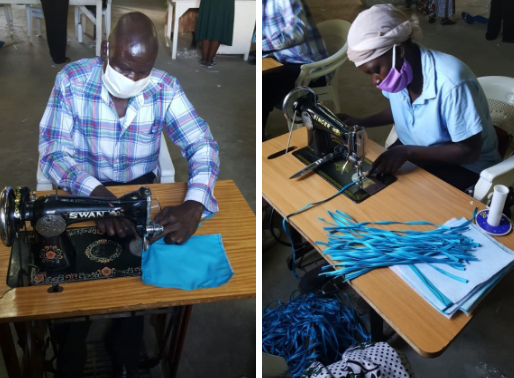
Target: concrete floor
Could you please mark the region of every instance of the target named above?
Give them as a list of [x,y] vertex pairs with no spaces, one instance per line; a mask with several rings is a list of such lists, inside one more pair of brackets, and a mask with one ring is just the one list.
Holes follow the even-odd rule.
[[[514,317],[514,275],[510,275],[495,291],[488,296],[472,321],[440,357],[433,359],[422,358],[397,336],[392,339],[392,345],[406,354],[419,378],[471,378],[488,377],[479,373],[480,363],[485,363],[499,370],[508,377],[514,377],[514,365],[512,358],[514,347],[514,327],[511,322]],[[464,61],[474,72],[476,76],[507,76],[514,77],[514,44],[503,44],[500,37],[497,41],[485,41],[486,25],[467,25],[460,18],[461,11],[488,16],[487,0],[456,1],[456,16],[457,24],[452,26],[443,26],[438,23],[429,25],[425,16],[418,17],[425,36],[421,42],[425,46],[451,54]],[[359,72],[352,63],[345,63],[341,69],[338,85],[342,112],[357,116],[369,115],[382,110],[387,101],[372,84],[369,77]],[[286,266],[286,258],[291,252],[290,248],[276,245],[263,252],[263,307],[274,300],[287,301],[292,291],[297,288],[298,283]],[[306,0],[316,22],[332,19],[344,19],[352,22],[358,13],[364,8],[358,0]],[[267,129],[272,137],[286,132],[287,127],[280,111],[275,110],[270,116]],[[369,137],[382,145],[386,140],[390,127],[368,129]]]
[[[133,0],[113,0],[113,25],[122,13],[138,10],[146,14],[154,21],[159,35],[160,49],[156,67],[167,71],[178,78],[186,94],[200,115],[208,122],[220,148],[221,170],[219,179],[233,179],[255,212],[255,142],[255,67],[242,60],[242,56],[219,56],[217,66],[209,70],[199,66],[198,59],[182,57],[172,62],[169,50],[164,43],[163,24],[166,11],[162,0],[148,0],[144,2]],[[26,27],[25,10],[24,6],[13,6],[15,33],[13,41],[8,34],[3,11],[0,11],[0,39],[7,43],[0,51],[0,81],[1,85],[0,106],[0,186],[27,185],[35,190],[37,157],[38,125],[43,113],[57,73],[63,67],[52,64],[45,37],[34,37],[33,45],[28,43]],[[194,306],[179,370],[178,377],[255,377],[255,299],[198,305]],[[76,42],[74,32],[73,11],[70,7],[68,25],[68,36],[71,40],[67,48],[67,55],[73,60],[94,57],[95,50],[91,46],[92,24],[88,21],[87,30],[89,37],[85,36],[83,45]],[[176,182],[187,181],[187,163],[180,155],[180,151],[168,141],[176,172]],[[190,35],[179,38],[179,52],[189,47]],[[0,362],[0,377],[6,376],[2,360]]]

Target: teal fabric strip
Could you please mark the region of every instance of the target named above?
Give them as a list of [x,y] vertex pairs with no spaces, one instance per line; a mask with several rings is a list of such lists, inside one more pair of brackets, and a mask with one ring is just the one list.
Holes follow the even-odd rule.
[[[392,221],[366,222],[358,222],[350,216],[340,211],[327,212],[331,219],[318,218],[326,224],[324,230],[328,231],[328,242],[315,242],[327,247],[323,252],[330,255],[335,264],[324,267],[321,274],[334,277],[343,275],[345,280],[353,279],[374,269],[396,265],[410,265],[420,263],[426,263],[439,272],[455,280],[464,283],[468,281],[443,269],[435,264],[444,264],[454,269],[461,271],[465,270],[468,263],[478,259],[472,255],[472,251],[480,246],[470,238],[462,234],[467,231],[472,220],[455,227],[440,225],[425,221],[402,222]],[[387,230],[371,226],[382,226],[384,225],[432,226],[436,229],[421,231],[413,229]],[[335,266],[342,268],[332,271],[326,271]],[[421,278],[426,285],[430,285],[425,278]],[[442,298],[444,304],[446,299]]]
[[357,180],[340,189],[337,193],[323,200],[316,202],[308,204],[299,210],[288,215],[283,219],[282,226],[284,231],[288,237],[292,247],[293,255],[293,270],[292,268],[293,273],[296,278],[301,279],[296,272],[294,263],[296,260],[296,253],[292,239],[288,229],[286,226],[288,222],[289,218],[300,213],[301,213],[310,208],[329,201],[337,196],[342,193],[354,184],[358,182]]
[[[318,218],[327,225],[323,229],[328,232],[328,241],[315,243],[327,247],[322,253],[330,255],[335,264],[324,267],[321,275],[334,277],[343,276],[345,281],[354,279],[377,268],[398,265],[409,265],[420,279],[435,296],[447,307],[452,305],[451,301],[434,286],[413,264],[426,263],[435,270],[459,282],[467,283],[468,281],[439,267],[434,264],[442,264],[459,271],[464,271],[468,262],[478,260],[471,252],[480,245],[467,236],[463,235],[476,215],[477,209],[475,209],[472,218],[464,223],[454,227],[441,225],[426,221],[399,222],[395,221],[358,222],[349,215],[341,211],[327,212],[331,219]],[[312,207],[326,202],[337,196],[356,183],[356,181],[347,185],[332,196],[324,200],[308,204],[299,210],[288,215],[283,220],[282,226],[292,245],[290,233],[286,226],[290,217],[303,212]],[[425,226],[431,226],[435,229],[421,231],[410,228],[398,230],[386,230],[379,227],[388,225],[405,225],[410,227]],[[296,252],[292,244],[294,262],[296,259]],[[293,273],[296,278],[300,278],[296,272],[293,265]],[[327,271],[334,267],[341,267],[341,269]]]
[[420,279],[435,296],[447,307],[453,304],[450,300],[433,285],[431,281],[427,279],[425,275],[414,265],[409,265],[409,266]]

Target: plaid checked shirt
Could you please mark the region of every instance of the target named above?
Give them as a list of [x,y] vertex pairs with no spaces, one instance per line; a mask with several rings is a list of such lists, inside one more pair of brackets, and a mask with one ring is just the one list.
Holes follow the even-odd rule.
[[182,154],[189,162],[189,177],[187,194],[184,201],[193,200],[202,203],[208,212],[216,212],[218,208],[213,193],[214,185],[219,172],[218,145],[214,140],[207,124],[196,112],[186,97],[176,78],[161,70],[153,69],[150,82],[144,91],[129,100],[128,107],[123,122],[119,118],[113,102],[101,79],[102,61],[98,58],[81,60],[67,65],[58,75],[40,125],[39,153],[41,170],[53,183],[74,194],[87,196],[102,182],[128,182],[157,169],[161,134],[164,127],[173,142],[181,148]]
[[319,61],[328,57],[327,49],[307,6],[302,0],[263,0],[262,7],[262,48],[263,54],[270,53],[274,55],[275,59],[282,63],[306,64]]

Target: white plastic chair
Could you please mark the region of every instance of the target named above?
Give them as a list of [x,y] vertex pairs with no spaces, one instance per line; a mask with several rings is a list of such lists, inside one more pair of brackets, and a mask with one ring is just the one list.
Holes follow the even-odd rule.
[[36,18],[37,32],[37,36],[41,36],[42,33],[41,28],[41,20],[44,19],[43,9],[40,6],[26,5],[26,13],[27,27],[27,31],[30,43],[32,43],[32,29],[33,19]]
[[[486,169],[481,172],[479,180],[475,186],[473,195],[476,200],[486,203],[488,199],[488,195],[492,192],[494,186],[500,184],[509,187],[514,185],[514,143],[512,137],[514,134],[514,78],[504,77],[493,76],[477,78],[483,89],[489,104],[489,108],[493,123],[497,127],[506,131],[511,137],[506,153],[502,158],[502,162]],[[385,143],[386,148],[393,144],[398,138],[394,125]]]
[[2,4],[4,5],[0,5],[1,6],[3,7],[6,20],[6,26],[9,28],[11,36],[14,35],[14,29],[13,20],[12,9],[10,4]]
[[[83,30],[85,26],[85,17],[89,18],[92,23],[96,26],[96,18],[94,14],[88,9],[84,6],[75,6],[75,32],[76,38],[79,43],[82,43],[83,39]],[[109,0],[106,8],[102,9],[102,16],[104,24],[104,30],[107,37],[109,36],[111,23],[110,12],[111,0]]]
[[[161,142],[160,151],[157,170],[156,174],[156,178],[157,182],[162,183],[175,183],[175,170],[166,142],[164,133],[161,136]],[[38,159],[37,176],[37,191],[48,190],[53,190],[52,182],[45,177],[41,170],[39,166],[40,159]]]
[[319,23],[317,26],[326,44],[328,40],[332,40],[335,37],[339,40],[334,50],[334,54],[323,60],[301,66],[301,72],[295,83],[295,88],[308,86],[311,81],[320,78],[333,72],[333,76],[328,84],[323,87],[313,87],[312,89],[317,93],[319,100],[325,103],[329,102],[333,104],[333,111],[340,112],[337,83],[338,85],[338,74],[340,66],[348,60],[347,53],[348,46],[347,41],[347,36],[351,25],[348,21],[340,20],[330,20]]
[[514,151],[514,143],[512,137],[514,134],[514,78],[494,76],[477,78],[483,89],[488,101],[493,124],[497,127],[506,131],[511,137],[506,153],[502,158],[502,162],[484,170],[480,174],[479,182],[475,185],[474,198],[484,203],[487,202],[489,193],[493,191],[494,186],[500,184],[509,187],[514,186],[514,156],[512,156]]

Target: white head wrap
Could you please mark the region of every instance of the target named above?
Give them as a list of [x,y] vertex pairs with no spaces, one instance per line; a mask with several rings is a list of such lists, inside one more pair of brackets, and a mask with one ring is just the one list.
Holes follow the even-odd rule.
[[378,57],[381,56],[391,49],[394,45],[402,43],[410,38],[418,40],[422,37],[422,32],[416,20],[408,20],[407,16],[397,8],[390,4],[380,4],[372,7],[360,13],[350,28],[348,36],[348,57],[357,67]]

